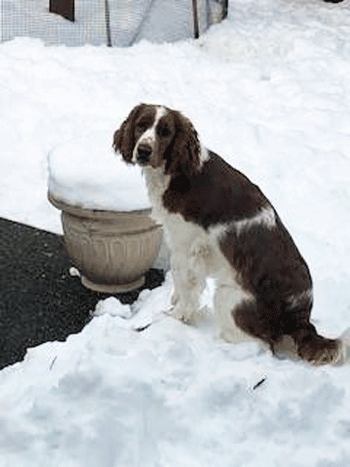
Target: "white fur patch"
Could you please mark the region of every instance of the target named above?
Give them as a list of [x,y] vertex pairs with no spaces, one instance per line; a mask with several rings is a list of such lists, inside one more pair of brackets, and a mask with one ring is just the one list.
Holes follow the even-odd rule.
[[209,160],[209,151],[203,146],[201,142],[200,143],[200,154],[199,158],[200,166],[201,168],[205,162]]
[[313,291],[311,288],[307,290],[300,293],[291,295],[287,300],[288,304],[291,308],[295,308],[296,307],[300,304],[305,303],[305,301],[307,301],[312,304],[313,298]]
[[156,138],[157,137],[156,132],[157,125],[160,119],[166,114],[167,110],[162,106],[157,106],[156,111],[155,118],[152,126],[145,131],[140,137],[135,146],[133,153],[132,162],[136,164],[137,160],[138,148],[140,144],[148,144],[153,149]]
[[142,168],[143,173],[145,177],[146,185],[149,197],[152,204],[152,217],[156,222],[164,223],[164,220],[168,213],[164,208],[162,201],[162,198],[164,193],[168,187],[170,182],[170,176],[164,174],[165,161],[162,167],[155,169],[149,166],[146,166]]
[[276,221],[275,214],[274,210],[270,207],[269,207],[262,210],[257,214],[253,217],[233,222],[232,225],[239,236],[243,231],[249,230],[252,227],[258,225],[271,229],[276,226]]

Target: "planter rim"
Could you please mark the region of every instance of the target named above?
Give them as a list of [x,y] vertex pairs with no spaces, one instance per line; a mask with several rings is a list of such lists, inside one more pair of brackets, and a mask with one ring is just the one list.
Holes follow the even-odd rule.
[[111,210],[95,209],[87,208],[77,205],[72,205],[61,199],[56,198],[49,190],[47,196],[50,203],[59,210],[64,211],[79,217],[92,218],[108,218],[112,216],[114,217],[119,214],[124,216],[129,213],[137,214],[142,215],[151,213],[152,208],[148,208],[137,210],[121,211],[123,210]]

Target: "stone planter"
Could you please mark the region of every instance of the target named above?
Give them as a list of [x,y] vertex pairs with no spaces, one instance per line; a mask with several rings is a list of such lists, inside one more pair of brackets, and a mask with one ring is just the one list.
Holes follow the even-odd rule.
[[126,292],[138,288],[144,284],[144,275],[152,266],[158,254],[162,239],[162,228],[153,221],[150,216],[150,209],[125,212],[87,209],[74,206],[55,198],[49,191],[48,199],[54,206],[62,211],[61,216],[64,234],[65,245],[72,260],[81,273],[81,282],[87,287],[97,292],[117,293]]

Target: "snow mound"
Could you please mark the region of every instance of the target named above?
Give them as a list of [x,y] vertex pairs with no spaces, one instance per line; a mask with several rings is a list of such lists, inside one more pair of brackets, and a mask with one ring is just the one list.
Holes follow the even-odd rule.
[[55,466],[86,467],[112,466],[117,467],[207,467],[216,465],[242,467],[289,466],[300,467],[346,466],[350,455],[349,433],[350,421],[347,410],[349,399],[348,369],[327,367],[316,369],[306,364],[277,359],[254,343],[232,345],[213,339],[202,326],[188,326],[162,313],[168,306],[172,282],[169,273],[163,286],[151,291],[144,291],[130,309],[113,297],[98,303],[94,319],[78,334],[70,336],[66,342],[52,342],[28,350],[25,360],[0,372],[0,451],[6,464],[21,467]]

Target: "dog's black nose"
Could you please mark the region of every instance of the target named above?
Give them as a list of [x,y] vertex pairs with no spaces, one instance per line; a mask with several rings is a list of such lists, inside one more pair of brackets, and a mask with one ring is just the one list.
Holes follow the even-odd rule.
[[144,144],[140,144],[137,151],[137,162],[142,165],[144,165],[148,163],[149,162],[152,151],[152,150],[151,146]]

